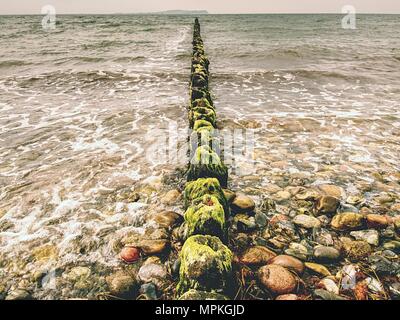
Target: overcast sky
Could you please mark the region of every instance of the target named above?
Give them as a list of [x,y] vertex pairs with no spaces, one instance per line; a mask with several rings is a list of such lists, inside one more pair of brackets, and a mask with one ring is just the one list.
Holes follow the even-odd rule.
[[400,13],[400,0],[247,0],[243,1],[233,0],[0,0],[0,14],[40,14],[42,6],[49,4],[54,6],[58,14],[67,13],[134,13],[182,9],[187,10],[207,10],[211,13],[326,13],[341,13],[342,6],[347,5],[353,5],[359,13]]

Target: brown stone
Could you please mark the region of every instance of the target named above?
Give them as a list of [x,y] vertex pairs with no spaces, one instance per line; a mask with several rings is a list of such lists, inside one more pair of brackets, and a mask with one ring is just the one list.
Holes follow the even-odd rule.
[[304,271],[304,266],[303,262],[296,258],[291,256],[285,255],[280,255],[273,258],[269,261],[269,264],[278,265],[286,268],[296,272],[297,274],[301,275]]
[[236,194],[232,191],[227,189],[223,189],[223,191],[224,195],[228,202],[228,203],[232,203],[236,196]]
[[138,248],[134,247],[129,247],[129,246],[123,248],[120,254],[120,258],[126,263],[133,263],[140,259],[140,251]]
[[167,205],[172,205],[176,203],[181,197],[181,193],[177,190],[172,190],[168,192],[167,193],[161,200],[162,204]]
[[260,265],[267,264],[270,260],[276,256],[276,254],[272,251],[265,247],[260,246],[256,246],[256,247],[249,248],[242,256],[240,259],[241,263],[245,264],[246,265]]
[[334,185],[330,185],[326,184],[328,185],[323,185],[319,186],[319,189],[327,195],[333,197],[340,199],[343,197],[341,196],[345,194],[345,193],[343,188]]
[[165,228],[172,228],[183,220],[182,216],[174,212],[170,211],[166,211],[164,212],[158,213],[151,218],[151,220],[157,223],[160,227]]
[[279,222],[288,221],[291,219],[287,216],[282,214],[276,214],[270,219],[269,224],[272,226],[274,226],[277,225]]
[[159,254],[166,250],[169,244],[168,240],[161,239],[163,240],[141,240],[137,245],[142,251],[144,254],[148,255],[152,255]]
[[362,226],[364,220],[364,216],[360,214],[352,212],[346,212],[344,213],[340,213],[333,217],[331,224],[333,228],[340,230],[351,230],[356,229]]
[[331,196],[321,196],[317,201],[315,206],[316,210],[319,214],[335,214],[340,204],[340,200],[336,198]]
[[231,206],[233,211],[237,213],[245,213],[252,212],[255,208],[255,203],[250,197],[243,195],[238,194],[233,201]]
[[258,276],[261,283],[270,291],[275,294],[282,295],[291,293],[295,291],[297,285],[297,281],[294,275],[284,267],[277,265],[268,265],[259,269]]
[[367,222],[367,224],[369,228],[383,229],[389,226],[389,222],[386,216],[375,214],[369,214],[366,216]]
[[328,269],[324,266],[319,264],[313,263],[308,263],[306,262],[305,264],[306,268],[318,274],[320,274],[326,277],[330,276],[332,275]]

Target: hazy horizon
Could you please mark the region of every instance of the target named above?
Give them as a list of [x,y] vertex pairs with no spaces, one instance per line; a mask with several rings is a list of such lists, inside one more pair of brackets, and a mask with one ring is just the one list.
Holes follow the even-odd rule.
[[233,3],[229,1],[225,0],[216,1],[212,0],[202,0],[199,8],[199,2],[194,0],[171,0],[167,2],[158,0],[148,0],[145,2],[133,2],[129,0],[116,0],[112,2],[104,0],[99,0],[94,3],[88,0],[72,0],[68,1],[62,0],[15,0],[12,2],[2,3],[0,7],[0,15],[6,15],[33,14],[41,14],[42,7],[46,5],[51,5],[55,7],[57,14],[130,14],[151,13],[172,10],[205,10],[212,14],[295,14],[342,13],[342,7],[346,5],[353,5],[358,13],[396,14],[400,14],[400,1],[395,3],[393,0],[382,0],[378,3],[374,0],[331,0],[323,3],[319,0],[280,0],[279,3],[273,3],[263,0],[251,0]]

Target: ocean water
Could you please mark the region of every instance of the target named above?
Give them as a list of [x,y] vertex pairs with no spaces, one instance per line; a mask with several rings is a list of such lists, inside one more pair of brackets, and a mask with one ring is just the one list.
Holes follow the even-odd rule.
[[[193,16],[58,16],[56,29],[48,33],[42,29],[40,16],[0,16],[0,287],[8,289],[27,288],[36,298],[58,298],[95,297],[104,290],[101,278],[119,266],[117,243],[126,234],[143,233],[150,227],[147,216],[162,209],[182,211],[180,207],[165,207],[158,199],[172,187],[163,183],[163,178],[183,166],[173,161],[165,162],[145,156],[154,149],[165,148],[163,137],[169,134],[170,124],[186,129]],[[332,183],[340,186],[350,195],[362,194],[373,201],[382,191],[399,193],[400,115],[400,19],[394,15],[358,15],[357,30],[343,30],[340,15],[208,15],[201,18],[203,36],[211,64],[211,86],[221,128],[255,129],[254,168],[250,175],[231,173],[230,187],[253,195],[256,200],[291,185],[313,185]],[[94,278],[91,290],[78,290],[67,275],[71,267],[89,267]],[[37,273],[47,273],[57,270],[58,288],[37,286]],[[186,135],[177,133],[171,140],[185,151]],[[141,199],[134,203],[128,199],[136,192]]]

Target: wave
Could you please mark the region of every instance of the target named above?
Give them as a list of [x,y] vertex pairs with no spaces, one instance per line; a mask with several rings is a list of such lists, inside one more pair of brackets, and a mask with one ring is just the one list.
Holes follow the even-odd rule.
[[238,78],[259,77],[265,79],[275,80],[278,78],[301,79],[308,79],[315,80],[325,78],[348,80],[366,80],[370,78],[364,75],[355,74],[351,72],[346,73],[338,71],[321,70],[295,69],[282,69],[278,70],[259,70],[242,72],[220,73],[215,73],[212,78],[216,81],[225,81],[234,80]]
[[88,50],[102,48],[116,47],[123,46],[124,46],[130,43],[129,42],[123,41],[107,40],[103,40],[103,41],[91,43],[89,44],[83,44],[82,47],[84,50]]
[[191,61],[187,59],[190,59],[192,55],[190,54],[192,53],[180,53],[178,54],[174,57],[178,60],[184,59],[189,61]]
[[178,72],[159,71],[155,72],[147,71],[146,72],[140,71],[119,72],[105,71],[92,70],[90,71],[76,71],[60,72],[56,71],[33,76],[14,76],[4,79],[4,83],[18,83],[16,84],[23,87],[36,86],[42,86],[43,84],[50,85],[55,85],[59,86],[64,84],[85,85],[101,82],[108,83],[126,81],[137,82],[153,80],[158,83],[163,80],[167,81],[172,78],[183,81],[187,80],[188,75],[186,71]]
[[242,52],[234,53],[230,56],[233,58],[250,58],[254,59],[259,58],[259,59],[272,58],[279,58],[288,57],[301,58],[305,55],[299,50],[293,49],[278,49],[276,50],[264,52]]
[[128,62],[141,61],[145,61],[146,59],[146,57],[144,56],[139,56],[131,57],[133,56],[129,56],[127,57],[119,57],[112,60],[115,62],[121,62],[119,63]]
[[12,67],[21,66],[25,66],[33,64],[31,63],[26,61],[18,60],[9,60],[5,61],[0,61],[0,68]]

